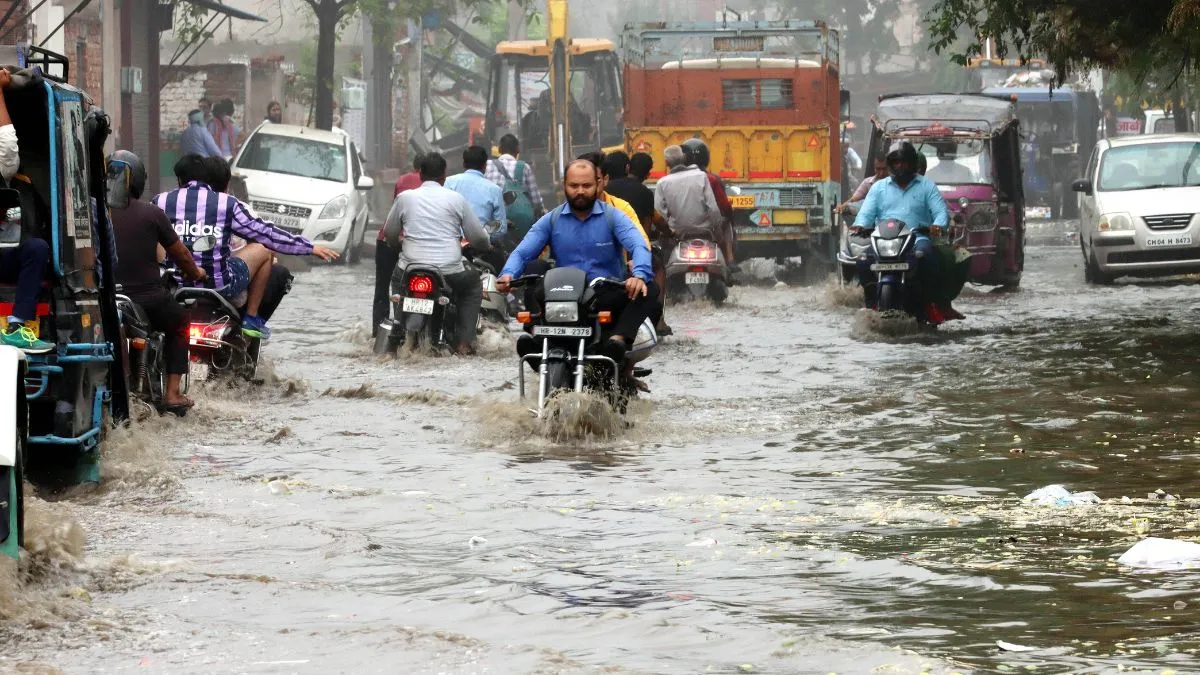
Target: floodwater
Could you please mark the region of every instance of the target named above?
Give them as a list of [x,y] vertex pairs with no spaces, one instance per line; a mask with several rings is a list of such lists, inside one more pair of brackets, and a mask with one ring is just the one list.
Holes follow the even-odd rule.
[[[1199,671],[1200,571],[1139,572],[1116,565],[1116,557],[1146,534],[1186,539],[1200,535],[1195,487],[1200,461],[1198,282],[1187,279],[1085,287],[1076,248],[1032,248],[1022,291],[999,295],[969,288],[959,303],[970,319],[928,336],[863,318],[838,288],[735,287],[730,307],[673,307],[668,315],[677,332],[652,358],[651,393],[633,405],[631,429],[587,402],[546,429],[519,403],[508,335],[490,333],[481,357],[381,360],[370,354],[362,319],[369,305],[369,268],[323,268],[301,276],[273,324],[276,336],[265,352],[276,375],[261,389],[202,391],[198,409],[185,420],[156,420],[114,433],[100,491],[31,507],[30,557],[0,580],[0,666],[19,672],[758,673]],[[1098,493],[1103,503],[1079,507],[1034,507],[1020,497],[1051,482]],[[1180,499],[1147,499],[1158,488]],[[1032,649],[1001,650],[996,641]]]

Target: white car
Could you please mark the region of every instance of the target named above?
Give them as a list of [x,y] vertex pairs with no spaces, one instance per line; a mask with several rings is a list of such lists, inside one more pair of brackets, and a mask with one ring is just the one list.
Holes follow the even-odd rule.
[[368,201],[366,193],[374,187],[374,180],[364,174],[355,144],[344,134],[293,125],[264,123],[254,130],[240,149],[232,165],[232,172],[245,180],[251,206],[257,215],[283,229],[340,252],[344,260],[351,263],[358,262],[359,248],[368,225]]
[[1200,270],[1200,134],[1174,134],[1129,136],[1100,140],[1087,164],[1086,177],[1074,183],[1074,190],[1080,193],[1080,240],[1085,263],[1085,277],[1089,283],[1105,284],[1120,276],[1149,276],[1178,274]]

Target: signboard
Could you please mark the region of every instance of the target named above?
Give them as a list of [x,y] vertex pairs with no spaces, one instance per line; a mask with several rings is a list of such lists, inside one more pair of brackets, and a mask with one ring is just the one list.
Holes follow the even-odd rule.
[[1116,123],[1116,128],[1115,135],[1119,136],[1134,135],[1142,134],[1142,120],[1128,117],[1118,117]]
[[773,226],[772,211],[763,209],[761,210],[757,210],[751,213],[749,218],[751,225],[765,228]]
[[744,36],[742,37],[715,37],[713,40],[713,50],[717,52],[760,52],[764,50],[765,41],[763,36]]

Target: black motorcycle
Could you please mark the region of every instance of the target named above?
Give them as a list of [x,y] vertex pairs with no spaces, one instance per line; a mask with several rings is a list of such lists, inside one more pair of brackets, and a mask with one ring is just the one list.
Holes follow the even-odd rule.
[[[526,305],[533,310],[519,313],[518,320],[528,327],[529,333],[517,343],[521,361],[520,376],[520,396],[525,397],[525,363],[532,365],[539,372],[537,415],[541,416],[550,397],[558,391],[582,392],[587,389],[603,393],[620,413],[624,413],[629,399],[637,394],[637,384],[623,375],[624,367],[645,358],[658,340],[651,323],[646,321],[639,332],[639,338],[625,356],[625,363],[619,364],[602,352],[603,342],[613,335],[615,318],[611,312],[594,307],[599,291],[606,288],[625,288],[621,280],[598,278],[588,284],[585,271],[576,268],[564,267],[549,270],[545,275],[525,275],[510,282],[513,288],[527,288]],[[638,369],[632,372],[634,378],[646,377],[653,371]]]
[[[147,413],[164,409],[166,383],[167,374],[164,349],[165,333],[154,329],[142,308],[128,297],[120,293],[119,286],[116,303],[121,318],[125,353],[127,391],[139,402],[150,409]],[[183,386],[186,391],[186,379]]]

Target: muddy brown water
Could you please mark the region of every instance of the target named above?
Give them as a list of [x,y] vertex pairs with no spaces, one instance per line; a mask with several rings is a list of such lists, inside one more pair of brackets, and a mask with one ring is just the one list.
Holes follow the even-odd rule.
[[[318,269],[300,277],[273,325],[276,337],[266,350],[274,376],[262,389],[201,391],[199,408],[185,420],[153,420],[112,436],[100,491],[31,505],[30,556],[0,575],[0,667],[16,672],[815,673],[1198,671],[1200,572],[1144,573],[1118,567],[1114,559],[1143,535],[1198,538],[1198,352],[1197,283],[1188,279],[1087,288],[1073,248],[1031,249],[1025,285],[1017,294],[967,291],[959,303],[970,319],[930,336],[864,319],[837,288],[736,287],[729,307],[689,306],[669,310],[677,333],[652,358],[651,394],[635,404],[629,430],[586,400],[571,403],[555,429],[542,428],[517,399],[509,336],[489,333],[481,357],[382,360],[370,355],[361,319],[370,302],[368,267]],[[1051,482],[1098,493],[1105,503],[1079,508],[1030,507],[1020,497]],[[1145,495],[1161,488],[1181,499],[1150,502]],[[1001,651],[995,641],[1037,648],[1027,652]]]

